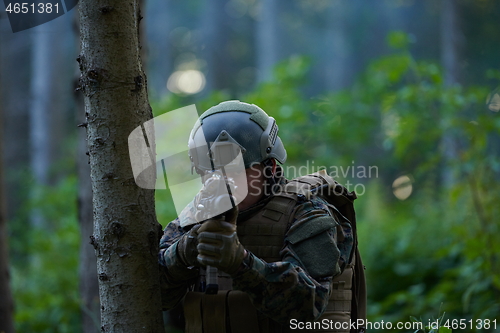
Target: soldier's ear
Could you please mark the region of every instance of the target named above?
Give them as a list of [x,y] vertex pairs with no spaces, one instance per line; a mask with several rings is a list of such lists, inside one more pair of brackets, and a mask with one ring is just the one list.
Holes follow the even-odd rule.
[[275,175],[277,166],[276,159],[272,158],[271,160],[272,164],[272,173],[273,177]]

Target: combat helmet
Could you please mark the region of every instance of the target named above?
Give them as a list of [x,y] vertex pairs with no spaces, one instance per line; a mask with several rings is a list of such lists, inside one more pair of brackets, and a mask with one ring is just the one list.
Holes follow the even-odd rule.
[[189,155],[192,166],[199,174],[211,170],[215,167],[210,160],[208,152],[213,148],[215,143],[229,142],[238,147],[242,154],[245,168],[272,158],[283,164],[286,160],[287,155],[283,144],[278,135],[278,127],[274,118],[267,115],[265,111],[253,104],[244,103],[237,100],[223,102],[210,108],[201,115],[191,132],[189,140]]

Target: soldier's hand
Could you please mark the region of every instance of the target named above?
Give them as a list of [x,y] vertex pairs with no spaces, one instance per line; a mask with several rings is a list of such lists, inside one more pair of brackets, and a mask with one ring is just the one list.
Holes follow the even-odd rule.
[[180,260],[186,267],[197,266],[201,266],[200,262],[197,260],[198,252],[197,248],[198,242],[198,231],[201,226],[200,224],[196,224],[186,233],[179,239],[177,247],[177,252]]
[[203,223],[198,230],[198,260],[201,264],[215,267],[229,274],[235,273],[242,263],[245,253],[244,248],[239,241],[236,230],[236,225],[237,209],[234,209],[226,214],[227,219],[210,219]]

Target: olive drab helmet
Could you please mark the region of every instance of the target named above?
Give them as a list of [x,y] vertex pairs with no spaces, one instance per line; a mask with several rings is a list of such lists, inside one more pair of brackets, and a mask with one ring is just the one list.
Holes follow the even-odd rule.
[[270,117],[259,107],[253,104],[244,103],[237,100],[223,102],[212,107],[203,113],[199,118],[190,134],[189,143],[189,156],[193,167],[199,175],[216,167],[210,159],[208,152],[215,143],[230,142],[242,152],[245,170],[254,164],[260,163],[270,158],[274,158],[282,164],[286,161],[287,154],[282,142],[278,135],[278,127],[274,118]]

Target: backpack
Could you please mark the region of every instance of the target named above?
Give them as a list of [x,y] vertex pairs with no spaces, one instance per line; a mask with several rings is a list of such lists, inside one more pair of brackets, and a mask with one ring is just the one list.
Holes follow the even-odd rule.
[[[351,322],[363,319],[366,323],[366,305],[367,301],[366,284],[364,269],[358,247],[356,215],[355,217],[354,201],[357,197],[354,191],[350,192],[344,187],[327,174],[326,170],[323,169],[315,173],[295,178],[288,183],[285,187],[285,192],[299,194],[309,198],[313,195],[317,195],[326,201],[331,209],[342,215],[350,221],[352,228],[354,241],[349,264],[353,266],[352,294],[351,309]],[[356,330],[351,330],[351,332],[362,332],[365,328],[359,328]]]

